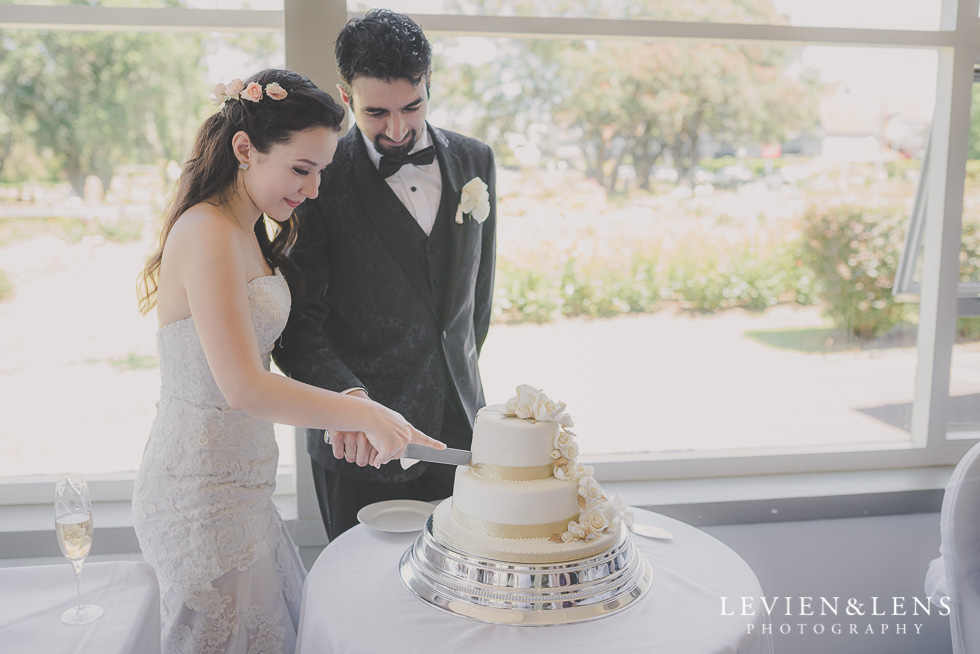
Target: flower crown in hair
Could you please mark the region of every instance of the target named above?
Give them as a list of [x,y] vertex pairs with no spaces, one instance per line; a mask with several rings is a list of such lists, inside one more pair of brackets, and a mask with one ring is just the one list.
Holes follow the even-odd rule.
[[[214,104],[219,106],[229,100],[246,100],[257,103],[263,98],[263,88],[255,82],[251,82],[246,86],[241,79],[234,79],[228,85],[217,83],[212,91]],[[277,83],[273,82],[265,86],[265,96],[277,101],[285,99],[289,93]]]

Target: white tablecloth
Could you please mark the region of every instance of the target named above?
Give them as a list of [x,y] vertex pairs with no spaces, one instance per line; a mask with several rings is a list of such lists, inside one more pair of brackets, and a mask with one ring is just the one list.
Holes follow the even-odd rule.
[[637,603],[618,614],[594,621],[557,627],[534,628],[491,625],[462,618],[440,611],[417,598],[402,584],[398,572],[399,559],[418,535],[383,533],[360,524],[328,546],[314,564],[305,582],[297,654],[353,654],[457,652],[472,654],[520,652],[566,654],[570,652],[696,654],[772,654],[772,637],[760,634],[766,619],[757,610],[755,616],[723,615],[722,597],[728,597],[724,612],[741,614],[741,597],[759,598],[763,593],[757,578],[744,560],[717,539],[685,523],[646,511],[636,511],[636,521],[665,527],[675,536],[672,541],[653,540],[633,535],[634,542],[652,564],[653,580],[650,592]]
[[147,563],[128,561],[90,563],[84,565],[81,575],[81,586],[83,601],[101,606],[106,613],[95,622],[87,625],[73,626],[62,624],[59,617],[63,611],[78,604],[73,570],[67,560],[63,564],[25,567],[0,568],[0,652],[14,654],[38,653],[49,654],[160,654],[160,620],[159,587],[153,570]]

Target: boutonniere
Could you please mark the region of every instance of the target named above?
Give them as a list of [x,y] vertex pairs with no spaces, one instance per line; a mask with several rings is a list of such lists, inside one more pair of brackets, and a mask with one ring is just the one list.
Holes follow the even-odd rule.
[[469,214],[473,220],[482,224],[490,214],[490,203],[488,187],[479,177],[474,177],[462,187],[460,202],[455,219],[456,224],[463,224],[463,214]]

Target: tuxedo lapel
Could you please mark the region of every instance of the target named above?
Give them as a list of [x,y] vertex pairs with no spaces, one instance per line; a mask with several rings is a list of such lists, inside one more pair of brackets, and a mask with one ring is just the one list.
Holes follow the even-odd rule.
[[456,154],[451,151],[444,135],[438,130],[427,124],[427,128],[430,132],[439,162],[442,180],[442,192],[439,210],[440,218],[447,219],[452,234],[452,246],[448,280],[440,316],[442,326],[447,323],[455,301],[469,224],[469,220],[464,219],[463,224],[456,224],[455,219],[461,196],[461,189],[468,180],[464,180],[461,164]]
[[352,144],[352,182],[354,194],[362,210],[384,241],[392,256],[397,262],[410,282],[434,316],[439,316],[431,290],[408,239],[404,237],[404,228],[399,222],[387,198],[389,189],[366,153],[362,136],[356,128],[351,132]]

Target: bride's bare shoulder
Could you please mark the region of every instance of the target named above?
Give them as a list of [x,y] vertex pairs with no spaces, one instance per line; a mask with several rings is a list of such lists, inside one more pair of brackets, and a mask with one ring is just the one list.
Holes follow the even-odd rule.
[[167,243],[165,247],[174,250],[196,249],[201,248],[208,250],[221,249],[232,246],[235,240],[237,228],[234,223],[223,214],[213,205],[202,203],[193,206],[181,215],[175,222],[167,238]]

